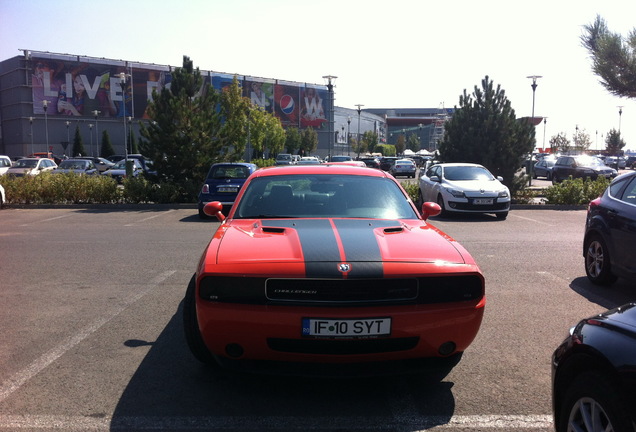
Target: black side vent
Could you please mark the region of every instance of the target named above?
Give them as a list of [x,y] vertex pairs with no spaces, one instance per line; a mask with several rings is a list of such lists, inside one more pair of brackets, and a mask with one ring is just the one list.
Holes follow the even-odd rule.
[[384,232],[388,234],[393,233],[403,232],[404,231],[403,227],[389,227],[391,228],[386,228],[385,227]]
[[281,234],[285,232],[285,228],[273,227],[262,227],[263,232],[268,233],[270,233]]

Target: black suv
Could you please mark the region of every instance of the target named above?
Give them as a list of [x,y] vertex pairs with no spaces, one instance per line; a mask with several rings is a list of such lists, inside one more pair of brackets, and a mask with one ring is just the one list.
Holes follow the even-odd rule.
[[571,177],[595,180],[598,176],[603,176],[609,179],[614,179],[617,175],[617,171],[607,166],[598,158],[592,156],[582,155],[577,155],[573,156],[562,156],[557,159],[552,169],[552,183],[556,184]]

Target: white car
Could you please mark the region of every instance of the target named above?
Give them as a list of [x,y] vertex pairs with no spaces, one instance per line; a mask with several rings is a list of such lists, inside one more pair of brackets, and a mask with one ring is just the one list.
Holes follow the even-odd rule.
[[46,158],[23,158],[15,162],[11,168],[9,168],[6,174],[18,177],[29,175],[34,176],[44,172],[56,170],[57,165],[53,160]]
[[468,163],[444,163],[433,165],[426,170],[419,180],[419,196],[420,202],[432,201],[438,203],[442,209],[442,215],[447,215],[451,212],[464,213],[493,213],[500,219],[505,219],[510,209],[511,198],[509,189],[501,183],[504,179],[495,176],[487,169],[481,165]]
[[1,175],[5,174],[12,165],[12,161],[11,160],[8,156],[0,155],[0,175]]

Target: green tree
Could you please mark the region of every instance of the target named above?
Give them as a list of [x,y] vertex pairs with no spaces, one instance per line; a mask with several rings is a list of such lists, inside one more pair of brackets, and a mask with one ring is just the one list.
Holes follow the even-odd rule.
[[609,30],[604,19],[598,15],[593,23],[584,26],[584,33],[581,37],[582,45],[590,52],[592,59],[592,70],[600,79],[602,85],[611,93],[621,97],[636,98],[636,28],[631,31],[627,38]]
[[408,138],[406,144],[406,148],[416,152],[420,150],[420,140],[418,136],[414,133],[411,133]]
[[252,151],[255,155],[261,151],[261,145],[262,137],[261,132],[258,127],[260,118],[258,110],[253,108],[249,99],[244,97],[237,77],[234,76],[232,84],[224,89],[221,95],[221,112],[223,120],[219,133],[219,137],[223,145],[223,150],[220,156],[227,161],[237,161],[243,158],[248,139],[252,148]]
[[567,137],[565,133],[561,132],[560,133],[551,137],[549,141],[551,152],[554,153],[566,152],[570,147],[570,142]]
[[397,154],[402,154],[406,148],[406,139],[404,134],[400,134],[397,138],[395,146],[395,149]]
[[583,152],[589,149],[592,143],[591,139],[588,133],[583,129],[579,129],[577,128],[573,138],[574,148],[577,152]]
[[287,152],[292,154],[297,153],[300,148],[302,139],[301,134],[298,128],[294,127],[289,127],[291,128],[286,129],[285,142],[285,148]]
[[481,164],[488,168],[494,175],[503,177],[505,183],[514,191],[521,188],[522,180],[515,180],[515,174],[524,159],[524,155],[532,152],[535,146],[535,128],[530,122],[518,120],[504,91],[499,85],[495,88],[487,75],[481,82],[481,88],[475,86],[474,93],[470,96],[465,89],[453,115],[445,124],[445,133],[439,149],[441,159],[446,162],[469,162]]
[[79,130],[79,126],[76,126],[74,137],[73,147],[72,152],[72,156],[86,156],[87,154],[83,144],[82,138]]
[[[212,163],[226,159],[229,139],[227,134],[221,138],[221,115],[217,109],[220,99],[219,94],[209,84],[205,83],[198,68],[194,68],[192,60],[184,55],[182,68],[176,68],[172,73],[171,88],[163,88],[159,94],[153,92],[153,101],[148,104],[147,111],[152,121],[147,125],[141,125],[140,132],[144,139],[140,143],[140,150],[154,162],[154,166],[158,173],[159,179],[177,185],[184,200],[189,201],[193,200]],[[244,147],[245,142],[235,144]]]
[[361,145],[357,147],[358,152],[356,153],[359,159],[361,152],[366,151],[374,151],[379,142],[378,134],[372,131],[367,131],[363,133],[361,140]]
[[316,131],[311,127],[306,127],[302,132],[302,137],[300,149],[300,154],[307,156],[311,155],[313,151],[314,152],[318,145],[318,136]]
[[110,140],[110,138],[107,130],[102,131],[102,141],[101,152],[99,156],[106,158],[115,155],[115,151]]
[[625,146],[626,144],[617,130],[611,129],[608,133],[605,140],[606,146],[606,151],[611,155],[618,155]]

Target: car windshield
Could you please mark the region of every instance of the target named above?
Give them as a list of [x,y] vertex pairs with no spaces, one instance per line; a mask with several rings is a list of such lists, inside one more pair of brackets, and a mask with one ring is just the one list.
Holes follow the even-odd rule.
[[405,195],[396,183],[392,179],[367,176],[309,174],[305,175],[287,175],[259,177],[250,182],[236,209],[235,218],[285,218],[312,217],[399,219],[414,219],[418,217]]
[[600,159],[596,157],[580,157],[576,159],[576,161],[578,166],[589,167],[601,166],[605,166],[605,163]]
[[444,168],[444,176],[445,180],[456,181],[493,180],[494,178],[490,172],[483,167],[475,166],[449,166]]
[[31,160],[19,160],[15,163],[14,167],[19,168],[32,168],[36,167],[37,163],[37,160]]
[[81,161],[62,161],[59,166],[58,168],[61,169],[73,169],[82,170],[86,169],[87,162]]
[[248,167],[238,165],[234,166],[230,165],[222,165],[213,167],[208,177],[214,179],[245,179],[249,176],[250,172]]

